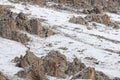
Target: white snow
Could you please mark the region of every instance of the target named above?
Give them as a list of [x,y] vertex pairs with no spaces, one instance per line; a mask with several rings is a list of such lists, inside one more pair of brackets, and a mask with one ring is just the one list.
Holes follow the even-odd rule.
[[0,71],[1,71],[5,74],[7,74],[7,76],[12,76],[18,72],[19,70],[23,70],[17,67],[15,67],[15,63],[12,62],[12,61],[17,55],[19,58],[20,55],[24,55],[27,49],[25,46],[20,43],[13,41],[2,38],[0,38]]
[[[88,66],[96,67],[94,68],[97,70],[102,71],[106,74],[112,78],[113,77],[120,77],[120,33],[120,29],[116,30],[109,27],[103,24],[98,24],[97,22],[97,29],[95,29],[90,26],[92,29],[91,30],[87,30],[86,26],[77,24],[70,23],[68,20],[73,16],[80,16],[84,17],[87,15],[81,14],[76,14],[71,12],[63,11],[57,11],[53,9],[48,9],[48,8],[30,5],[24,5],[16,3],[10,3],[9,1],[5,0],[0,0],[0,4],[5,5],[11,5],[16,7],[11,9],[14,12],[18,13],[22,11],[23,12],[27,14],[32,14],[28,17],[35,17],[47,20],[41,24],[49,26],[52,29],[58,33],[58,34],[55,35],[47,38],[41,38],[35,35],[32,35],[28,34],[28,36],[30,36],[32,40],[29,44],[28,46],[31,48],[31,51],[35,52],[37,56],[41,57],[46,55],[47,52],[54,49],[54,50],[58,50],[67,57],[69,61],[71,61],[76,57],[80,59]],[[0,64],[0,69],[4,71],[6,73],[11,73],[13,74],[17,72],[18,70],[15,66],[14,68],[14,64],[9,61],[15,57],[13,56],[17,56],[24,53],[26,49],[25,47],[21,47],[20,49],[21,44],[14,42],[9,42],[5,40],[4,39],[4,44],[0,42],[0,46],[3,46],[3,52],[0,48],[0,54],[1,52],[0,58],[1,56],[0,61],[2,64],[1,66]],[[120,22],[120,15],[109,13],[105,13],[108,14],[110,16],[111,20]],[[86,57],[90,57],[96,59],[94,60],[90,60],[86,59]],[[61,47],[65,47],[69,49],[66,50],[63,50],[59,48]],[[5,60],[7,57],[7,60],[3,61],[6,63],[4,65],[2,61],[5,57]],[[9,70],[13,68],[13,66],[15,71],[13,72],[10,71],[12,70]],[[3,66],[10,67],[8,70]],[[96,61],[100,63],[99,64],[95,64]],[[7,47],[12,45],[16,45],[15,46],[9,47]],[[47,46],[50,44],[52,44],[52,46]],[[18,47],[16,50],[16,46]],[[5,54],[6,52],[6,55],[2,55]],[[3,42],[2,38],[1,39]],[[27,7],[27,11],[26,9]]]

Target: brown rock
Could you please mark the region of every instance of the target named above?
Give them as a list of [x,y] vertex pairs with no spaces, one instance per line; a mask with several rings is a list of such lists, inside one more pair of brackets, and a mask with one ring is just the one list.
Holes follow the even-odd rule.
[[23,58],[21,55],[20,59],[17,59],[18,63],[17,61],[17,66],[20,67],[24,68],[24,71],[21,71],[16,74],[17,75],[22,78],[28,79],[29,80],[29,79],[32,80],[46,80],[45,75],[44,69],[42,63],[43,65],[43,61],[39,58],[33,54],[33,53],[28,50],[27,52],[26,50],[26,54]]
[[41,37],[47,37],[55,34],[53,31],[47,28],[45,28],[41,25],[40,20],[36,18],[37,19],[32,19],[28,20],[27,16],[23,13],[19,13],[17,17],[16,18],[16,24],[18,29],[26,31],[32,34],[35,34]]
[[7,10],[6,13],[0,16],[1,17],[0,22],[0,35],[1,37],[13,40],[20,42],[25,44],[25,43],[29,41],[29,39],[26,34],[24,34],[20,32],[19,31],[16,27],[13,13],[11,11]]
[[39,20],[37,19],[31,19],[30,22],[31,29],[31,33],[35,34],[39,34],[37,35],[42,34],[43,28]]
[[51,51],[43,60],[43,65],[45,69],[45,71],[47,74],[48,75],[52,76],[65,78],[65,71],[66,71],[68,66],[67,65],[67,61],[65,56],[61,54],[57,51]]
[[21,13],[18,14],[15,21],[16,21],[16,25],[18,29],[23,30],[29,32],[31,32],[31,27],[28,19],[25,14],[21,12]]
[[97,14],[102,14],[103,13],[103,9],[99,6],[96,6],[92,7],[92,9],[85,9],[84,8],[83,13],[88,14],[94,14],[92,13]]
[[19,67],[25,68],[30,66],[39,67],[41,65],[42,61],[31,52],[28,50],[27,52],[26,50],[26,54],[23,58],[21,55],[20,61],[18,65],[19,65]]
[[80,71],[81,71],[86,67],[81,61],[76,58],[75,58],[73,62],[72,63],[68,63],[68,71],[67,69],[66,74],[71,75],[73,75],[79,72]]
[[87,79],[96,80],[95,77],[95,73],[96,75],[95,70],[96,69],[89,67],[88,67],[84,69],[83,70],[78,72],[78,73],[74,75],[72,79]]
[[110,22],[110,17],[106,14],[93,14],[86,16],[85,19],[90,22],[93,21],[100,23],[107,24]]
[[110,80],[109,77],[102,72],[98,71],[96,71],[95,80]]
[[65,56],[60,53],[61,52],[55,51],[53,50],[49,52],[47,56],[40,58],[39,58],[33,54],[33,53],[28,50],[29,51],[27,51],[25,56],[20,58],[15,58],[15,62],[16,60],[18,65],[19,63],[19,67],[25,68],[24,69],[24,71],[21,71],[17,73],[18,76],[23,78],[27,79],[27,78],[31,80],[46,80],[46,76],[44,75],[46,75],[62,78],[66,78],[66,75],[73,76],[69,78],[71,79],[69,80],[76,79],[83,79],[100,80],[109,80],[109,77],[105,75],[105,74],[101,72],[95,71],[95,69],[91,67],[86,67],[81,61],[76,58],[75,58],[73,62],[68,62]]
[[39,6],[45,5],[46,0],[14,0],[14,2],[18,2],[23,1],[21,2],[26,2],[34,4],[41,5]]
[[2,74],[4,73],[0,72],[0,80],[7,80],[7,78]]

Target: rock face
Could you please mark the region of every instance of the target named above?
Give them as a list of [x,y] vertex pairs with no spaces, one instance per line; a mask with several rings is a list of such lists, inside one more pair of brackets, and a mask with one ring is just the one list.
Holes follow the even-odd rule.
[[95,6],[91,9],[85,9],[84,8],[83,13],[88,14],[102,14],[103,13],[103,9],[99,6]]
[[66,74],[70,75],[74,75],[75,74],[79,72],[77,71],[81,71],[84,70],[86,66],[84,65],[85,64],[80,61],[80,59],[79,61],[76,57],[71,64],[70,62],[68,65],[68,68],[66,72]]
[[107,24],[111,23],[110,18],[107,14],[90,14],[88,15],[84,18],[80,16],[78,17],[74,17],[70,18],[69,22],[77,24],[80,24],[88,26],[90,24],[87,22],[92,22],[93,21],[98,23]]
[[21,30],[23,30],[29,32],[31,31],[30,23],[29,23],[28,19],[25,14],[21,12],[21,13],[18,14],[15,21],[16,21],[16,27]]
[[90,14],[92,15],[88,15],[84,18],[89,22],[94,21],[99,23],[108,24],[110,21],[110,17],[106,14]]
[[45,76],[44,69],[42,66],[43,62],[44,61],[34,55],[33,53],[28,50],[27,52],[26,50],[26,54],[23,58],[22,55],[19,59],[18,57],[17,60],[16,59],[14,60],[17,61],[17,66],[20,67],[24,68],[25,70],[26,71],[21,71],[17,73],[18,76],[23,78],[27,78],[31,80],[46,80]]
[[94,6],[102,6],[102,7],[100,10],[100,8],[93,9],[96,10],[93,12],[97,13],[95,12],[100,13],[101,13],[101,10],[102,8],[102,10],[107,11],[113,12],[117,12],[117,9],[119,9],[120,3],[120,1],[118,0],[46,0],[46,2],[50,1],[51,2],[52,1],[58,3],[67,4],[71,4],[69,5],[73,7],[77,8],[75,7],[80,8],[87,9],[94,8]]
[[96,71],[96,80],[110,80],[109,77],[102,72],[98,71]]
[[0,10],[3,12],[0,16],[0,35],[1,37],[13,40],[18,41],[22,43],[25,43],[29,41],[29,39],[26,34],[24,34],[20,32],[19,31],[16,27],[16,23],[15,22],[13,13],[11,11],[4,9],[2,10],[4,11]]
[[31,19],[30,21],[31,31],[29,31],[33,34],[36,34],[40,36],[41,37],[48,37],[55,34],[52,30],[49,29],[42,26],[39,20],[40,19]]
[[20,1],[25,2],[29,2],[30,4],[34,4],[41,5],[39,6],[45,5],[46,1],[47,0],[14,0],[14,2],[19,2]]
[[1,37],[17,41],[22,43],[25,44],[30,40],[28,36],[20,31],[22,30],[28,32],[32,34],[35,34],[40,36],[41,37],[47,37],[55,34],[53,31],[47,28],[45,28],[43,27],[38,19],[33,19],[29,20],[25,14],[23,13],[22,12],[17,15],[17,17],[9,10],[4,7],[5,6],[0,6],[0,35]]
[[0,72],[0,80],[7,80],[7,78],[2,74],[4,73]]
[[19,60],[20,60],[18,64],[16,64],[20,67],[25,68],[30,66],[39,67],[40,65],[41,60],[37,57],[31,52],[28,50],[27,52],[26,50],[26,54],[23,58],[22,55]]
[[29,33],[39,35],[41,37],[47,37],[55,34],[53,31],[47,28],[44,28],[41,24],[39,20],[40,19],[35,18],[37,19],[30,19],[30,21],[24,13],[19,13],[16,18],[16,24],[17,28],[19,28],[21,30],[29,32]]
[[[78,8],[84,8],[85,9],[94,8],[94,6],[102,6],[102,10],[106,11],[115,12],[116,13],[120,6],[120,1],[118,0],[14,0],[17,2],[22,1],[23,2],[27,2],[39,5],[46,5],[47,2],[53,2],[62,4],[66,4],[73,7]],[[96,8],[98,14],[98,12],[101,13],[101,10],[97,8],[97,10]]]
[[66,71],[68,67],[67,64],[67,60],[65,56],[61,54],[57,51],[51,51],[43,60],[43,65],[45,69],[45,71],[47,74],[48,75],[52,76],[65,78],[65,71]]
[[17,73],[18,76],[24,78],[32,80],[47,80],[46,75],[62,78],[66,78],[67,75],[71,76],[72,75],[74,76],[69,79],[83,79],[100,80],[109,80],[109,79],[106,75],[101,72],[99,72],[95,71],[95,69],[90,67],[86,67],[81,61],[76,58],[72,61],[74,62],[68,62],[65,56],[60,53],[61,52],[55,51],[53,50],[49,52],[47,56],[40,58],[39,58],[33,54],[33,53],[28,50],[27,52],[26,50],[26,54],[23,58],[22,55],[20,58],[16,57],[15,59],[15,63],[16,62],[18,67],[20,67],[24,68],[24,71],[21,71]]
[[86,79],[97,80],[99,80],[95,78],[95,73],[96,75],[95,70],[96,69],[89,67],[86,68],[74,75],[72,79]]

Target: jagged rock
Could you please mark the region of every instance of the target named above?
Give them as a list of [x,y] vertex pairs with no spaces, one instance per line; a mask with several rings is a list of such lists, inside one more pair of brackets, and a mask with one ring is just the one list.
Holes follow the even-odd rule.
[[61,52],[55,51],[51,51],[43,60],[43,65],[45,69],[45,71],[47,74],[48,75],[52,76],[65,78],[65,72],[67,69],[68,68],[67,64],[67,60],[65,56],[61,54],[59,53]]
[[77,24],[88,25],[87,21],[83,18],[81,16],[77,17],[72,16],[74,17],[70,18],[69,22]]
[[25,43],[29,41],[29,39],[26,34],[24,34],[20,32],[19,31],[16,27],[16,26],[13,14],[11,11],[7,10],[6,13],[0,16],[0,35],[1,37],[13,40],[23,43]]
[[84,69],[83,70],[78,72],[79,73],[74,74],[72,78],[70,79],[87,79],[96,80],[95,77],[95,73],[96,75],[95,70],[96,69],[89,67],[88,67]]
[[[24,57],[20,57],[20,59],[17,59],[18,63],[17,61],[17,66],[24,68],[27,72],[23,72],[23,71],[20,72],[16,75],[23,76],[23,77],[25,76],[20,73],[24,73],[26,76],[24,77],[28,77],[32,76],[35,77],[37,75],[39,78],[41,75],[44,77],[46,76],[43,76],[44,75],[46,74],[52,76],[65,78],[65,72],[67,69],[68,68],[67,63],[66,57],[58,52],[59,51],[51,51],[48,55],[41,59],[35,56],[32,52],[28,51],[27,51],[25,56]],[[16,58],[15,59],[16,61]]]
[[[16,62],[18,67],[20,67],[24,68],[24,71],[21,71],[16,74],[17,75],[20,77],[25,78],[27,78],[31,80],[46,80],[45,75],[44,69],[42,65],[43,64],[43,60],[42,60],[36,56],[31,52],[28,50],[27,49],[26,54],[23,58],[22,56],[19,58],[17,58],[17,62]],[[16,57],[14,60],[16,61]]]
[[51,30],[42,26],[39,20],[40,19],[31,19],[30,21],[31,31],[30,31],[32,34],[36,34],[40,36],[41,37],[46,37],[56,34]]
[[[86,10],[83,12],[88,13],[89,13],[89,10],[91,13],[91,9],[90,11],[89,8],[93,8],[95,6],[102,6],[100,10],[100,7],[99,9],[101,14],[101,9],[104,10],[104,11],[108,11],[116,13],[120,6],[120,1],[118,0],[46,0],[46,4],[48,2],[52,2],[50,1],[61,4],[66,4],[64,5],[68,4],[66,5],[73,8],[78,8],[76,9],[82,8]],[[99,13],[98,9],[97,12],[98,13]],[[93,14],[93,9],[92,12]],[[57,5],[56,7],[58,7]],[[95,12],[96,14],[96,11]]]
[[49,52],[47,56],[40,58],[38,58],[38,57],[33,54],[35,53],[33,53],[28,50],[27,52],[26,50],[26,54],[23,58],[22,55],[20,58],[16,57],[15,60],[15,61],[17,64],[17,66],[24,68],[24,70],[17,73],[18,76],[27,79],[25,78],[32,80],[45,80],[47,79],[45,75],[46,75],[62,78],[66,78],[67,74],[68,75],[73,77],[70,77],[70,80],[75,79],[83,79],[100,80],[109,80],[109,77],[104,74],[104,73],[97,71],[94,70],[96,69],[91,67],[87,67],[78,59],[76,58],[72,61],[74,62],[68,62],[65,56],[60,53],[61,52],[55,51],[53,50]]
[[74,75],[75,74],[79,72],[77,71],[82,71],[86,66],[79,60],[76,58],[75,58],[72,63],[68,63],[68,68],[66,72],[66,74],[70,75]]
[[110,22],[110,17],[106,14],[90,14],[92,15],[87,15],[85,18],[86,20],[90,22],[93,21],[100,23],[107,24]]
[[20,1],[24,2],[28,2],[34,4],[40,5],[42,5],[40,6],[45,5],[46,1],[47,0],[15,0],[12,2],[20,2]]
[[83,13],[88,14],[94,14],[92,13],[97,14],[102,14],[103,13],[103,9],[99,6],[95,6],[91,9],[85,9],[84,8]]
[[2,74],[4,73],[0,72],[0,80],[9,80]]
[[96,73],[95,77],[96,75],[95,80],[110,80],[109,77],[102,72],[98,71],[96,71]]
[[28,19],[25,14],[21,12],[21,13],[18,14],[15,21],[16,21],[16,25],[18,29],[23,30],[29,32],[31,32],[31,27]]
[[53,31],[48,29],[49,28],[44,28],[41,24],[39,19],[36,19],[38,18],[28,20],[27,16],[23,13],[19,13],[17,17],[16,18],[16,22],[17,28],[20,28],[18,29],[23,30],[29,32],[29,33],[39,35],[41,37],[47,37],[55,34]]
[[42,61],[42,60],[39,59],[41,58],[36,57],[33,53],[28,50],[27,52],[26,50],[26,54],[23,58],[21,55],[20,60],[17,61],[19,61],[17,65],[19,65],[19,67],[25,68],[30,66],[39,67],[41,65]]
[[0,16],[4,14],[5,14],[5,10],[7,10],[3,7],[5,6],[0,5]]
[[31,67],[26,70],[19,71],[16,75],[21,78],[24,78],[28,80],[47,80],[47,78],[46,78],[44,73],[39,69],[35,67]]
[[31,33],[40,35],[41,34],[43,33],[43,28],[41,24],[38,19],[31,19],[30,22],[31,29]]

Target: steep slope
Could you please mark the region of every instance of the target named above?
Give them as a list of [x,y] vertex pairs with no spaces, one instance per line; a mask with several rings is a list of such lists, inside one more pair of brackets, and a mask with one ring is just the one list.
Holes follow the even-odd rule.
[[[79,14],[67,11],[66,11],[51,9],[44,7],[40,7],[35,5],[31,5],[27,4],[25,5],[21,3],[12,3],[6,0],[2,1],[0,1],[0,4],[5,5],[11,5],[15,7],[10,9],[16,13],[23,12],[30,15],[27,17],[31,18],[35,17],[44,20],[42,23],[45,27],[48,27],[56,32],[57,34],[53,36],[46,38],[42,38],[35,35],[33,35],[26,33],[30,38],[31,36],[31,42],[26,46],[29,47],[30,47],[31,51],[33,51],[37,56],[41,57],[45,55],[51,50],[59,50],[62,54],[66,55],[67,59],[70,61],[71,61],[76,57],[80,59],[88,66],[96,67],[95,68],[96,70],[101,71],[108,75],[108,76],[112,78],[115,77],[120,77],[120,33],[120,29],[114,29],[105,25],[105,24],[98,23],[94,22],[95,23],[96,23],[96,28],[93,27],[92,22],[89,22],[89,24],[91,25],[87,26],[79,24],[70,23],[69,20],[71,17],[76,16],[76,17],[79,16],[83,17],[87,16],[87,14],[79,13]],[[5,40],[4,41],[2,37],[1,39],[0,46],[2,47],[0,51],[1,52],[1,56],[0,60],[2,64],[0,67],[1,70],[6,70],[2,72],[4,72],[7,74],[13,74],[17,72],[18,70],[14,65],[10,64],[9,60],[11,61],[15,56],[19,56],[21,53],[25,53],[26,48],[22,45],[18,43]],[[120,22],[120,15],[115,14],[107,12],[103,12],[110,16],[111,21],[116,21]],[[11,71],[9,68],[7,71],[6,67],[2,67],[7,65],[12,67],[9,67],[13,69],[16,71]],[[2,60],[5,58],[6,58],[5,62],[4,64]],[[16,49],[16,45],[17,47],[19,46],[20,48]],[[89,31],[87,28],[88,27],[91,29]],[[12,46],[12,48],[10,47],[7,46]],[[9,58],[5,57],[8,56],[9,56]],[[4,55],[2,54],[7,53]]]

